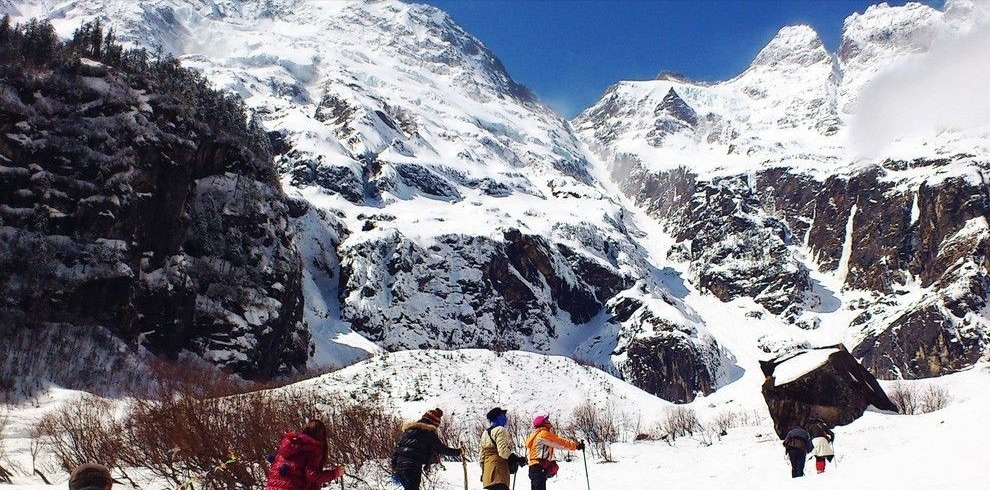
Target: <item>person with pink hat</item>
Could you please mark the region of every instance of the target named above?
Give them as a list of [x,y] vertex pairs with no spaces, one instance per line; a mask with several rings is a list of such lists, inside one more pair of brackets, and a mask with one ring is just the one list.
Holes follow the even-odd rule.
[[532,433],[527,437],[526,442],[530,478],[532,490],[546,490],[546,483],[548,478],[555,476],[558,468],[557,464],[553,459],[554,449],[575,450],[584,450],[584,442],[576,442],[556,435],[552,430],[553,426],[550,421],[548,413],[540,412],[535,415],[532,422],[534,429]]

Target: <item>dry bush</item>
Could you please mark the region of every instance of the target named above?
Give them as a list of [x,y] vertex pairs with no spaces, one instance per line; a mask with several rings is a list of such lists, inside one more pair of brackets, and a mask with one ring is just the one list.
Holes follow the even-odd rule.
[[588,444],[592,453],[607,462],[613,462],[611,451],[611,445],[619,440],[620,432],[619,416],[613,403],[609,402],[600,410],[589,402],[585,402],[576,407],[572,413],[568,427],[569,431],[582,435]]
[[8,456],[6,452],[5,441],[5,434],[7,426],[9,422],[9,409],[6,407],[0,407],[0,482],[8,483],[12,483],[11,479],[13,475],[11,471],[7,467],[9,464]]
[[68,471],[80,464],[90,462],[98,462],[112,468],[120,467],[123,455],[127,451],[122,442],[122,426],[115,418],[113,404],[91,395],[85,395],[77,399],[72,400],[42,417],[36,427],[36,433],[43,448],[53,455],[62,469]]
[[517,455],[525,456],[525,440],[532,431],[532,420],[528,415],[516,411],[512,411],[507,414],[508,421],[506,428],[509,435],[512,440],[512,444]]
[[401,419],[382,404],[378,403],[360,403],[339,397],[325,404],[323,412],[327,415],[328,435],[331,460],[352,468],[358,473],[363,473],[365,465],[371,464],[378,465],[378,470],[387,470],[388,460],[401,435]]
[[758,425],[763,421],[759,411],[755,410],[741,411],[737,412],[728,410],[724,410],[713,415],[707,425],[707,429],[713,432],[719,437],[727,434],[728,429],[739,427]]
[[900,413],[909,415],[917,413],[918,405],[914,391],[907,385],[898,381],[889,387],[886,391],[889,399],[897,406]]
[[257,488],[264,485],[267,469],[266,456],[274,454],[285,431],[299,429],[311,418],[321,419],[327,426],[331,465],[344,464],[352,474],[382,469],[366,468],[367,463],[386,461],[399,436],[399,419],[381,405],[373,402],[358,402],[313,391],[267,391],[220,398],[200,398],[184,393],[189,386],[164,383],[158,389],[177,389],[171,396],[160,390],[158,399],[137,399],[123,407],[121,422],[115,422],[111,404],[92,397],[68,404],[44,418],[38,427],[49,449],[66,469],[82,462],[94,461],[109,465],[126,478],[123,468],[140,468],[174,488],[183,486],[216,489]]
[[945,408],[951,400],[951,395],[945,388],[932,384],[922,388],[896,381],[887,391],[888,398],[898,407],[900,413],[910,415],[927,413]]
[[920,398],[919,409],[920,413],[928,413],[946,408],[951,400],[951,396],[946,388],[936,385],[928,385],[922,392]]
[[658,429],[661,435],[660,437],[672,444],[676,438],[694,434],[700,426],[696,412],[691,408],[683,406],[673,406],[667,410],[661,419],[658,424]]

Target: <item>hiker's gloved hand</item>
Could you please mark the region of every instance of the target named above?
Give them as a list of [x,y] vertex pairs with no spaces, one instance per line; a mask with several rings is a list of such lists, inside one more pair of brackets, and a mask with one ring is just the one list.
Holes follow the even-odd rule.
[[581,450],[582,452],[585,448],[585,445],[583,441],[579,441],[576,447],[577,450]]

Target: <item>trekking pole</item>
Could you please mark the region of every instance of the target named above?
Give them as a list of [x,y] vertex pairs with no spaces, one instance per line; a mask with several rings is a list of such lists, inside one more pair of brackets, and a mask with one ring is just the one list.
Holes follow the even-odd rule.
[[[581,449],[582,453],[584,465],[584,467],[586,479],[587,490],[591,490],[590,485],[590,480],[588,471],[586,453],[584,448]],[[584,442],[582,439],[581,443],[584,444]]]
[[339,476],[341,490],[345,490],[344,477],[343,473],[340,477]]
[[462,444],[460,448],[461,454],[462,463],[464,478],[464,490],[468,490],[468,479],[467,462],[465,456],[464,446]]

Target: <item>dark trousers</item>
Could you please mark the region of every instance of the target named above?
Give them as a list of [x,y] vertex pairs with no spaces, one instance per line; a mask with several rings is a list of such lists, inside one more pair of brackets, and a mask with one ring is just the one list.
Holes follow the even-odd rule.
[[800,477],[804,476],[804,469],[806,452],[798,448],[786,447],[786,453],[790,461],[792,469],[792,477]]
[[419,490],[422,477],[421,465],[408,465],[400,464],[395,470],[395,475],[404,490]]
[[545,470],[540,465],[531,465],[529,468],[529,476],[531,483],[531,490],[546,490],[547,475]]

